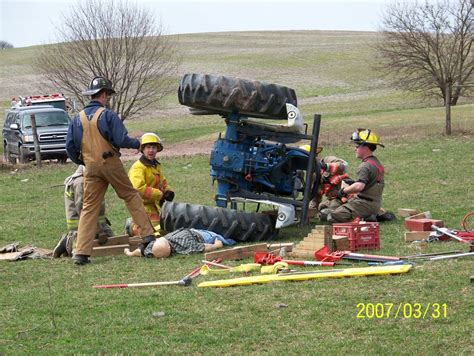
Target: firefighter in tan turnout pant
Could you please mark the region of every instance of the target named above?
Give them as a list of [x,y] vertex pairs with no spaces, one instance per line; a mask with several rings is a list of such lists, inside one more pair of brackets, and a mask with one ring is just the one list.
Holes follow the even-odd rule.
[[[376,215],[380,210],[382,202],[382,195],[384,187],[384,167],[373,154],[377,146],[385,147],[380,143],[377,136],[369,129],[360,129],[356,132],[354,132],[351,138],[355,145],[356,158],[363,160],[357,169],[357,180],[349,186],[341,188],[337,194],[337,199],[335,199],[330,207],[320,206],[319,216],[321,220],[336,223],[349,222],[356,218],[374,221],[376,220]],[[341,198],[347,198],[347,203],[342,203]]]
[[75,264],[82,265],[88,263],[91,252],[102,201],[110,183],[118,196],[125,202],[127,208],[135,223],[139,226],[140,234],[145,242],[155,239],[154,235],[155,231],[144,209],[141,197],[133,187],[121,162],[119,148],[140,148],[140,143],[138,139],[129,137],[126,129],[117,114],[105,107],[110,96],[115,94],[110,81],[102,77],[95,77],[91,82],[87,91],[83,92],[84,95],[90,95],[92,100],[71,122],[68,132],[66,147],[69,156],[73,162],[85,165],[84,178],[84,201],[79,224],[76,250],[73,259]]
[[[72,256],[72,251],[75,245],[77,238],[77,232],[80,216],[82,210],[84,193],[84,165],[79,165],[75,172],[70,176],[65,179],[64,184],[65,187],[64,192],[65,210],[68,233],[62,236],[53,251],[53,257],[57,258],[63,256]],[[102,201],[96,232],[95,239],[99,241],[99,245],[106,244],[108,237],[114,236],[114,235],[109,222],[105,214],[105,201]]]

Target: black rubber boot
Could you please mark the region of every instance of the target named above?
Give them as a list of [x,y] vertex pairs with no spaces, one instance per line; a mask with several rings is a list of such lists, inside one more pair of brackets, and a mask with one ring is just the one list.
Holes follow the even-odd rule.
[[74,264],[79,265],[84,265],[90,263],[89,256],[87,255],[74,255],[72,259],[73,259],[74,263]]
[[59,258],[64,255],[66,256],[68,255],[67,250],[67,242],[68,236],[67,234],[63,234],[55,247],[53,251],[53,257],[55,258]]

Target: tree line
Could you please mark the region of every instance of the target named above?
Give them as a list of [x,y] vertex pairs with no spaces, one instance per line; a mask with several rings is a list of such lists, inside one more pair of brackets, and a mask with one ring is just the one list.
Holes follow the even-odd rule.
[[[126,0],[113,0],[106,2],[98,0],[88,0],[75,4],[64,17],[58,31],[60,35],[58,43],[43,47],[37,61],[38,67],[50,82],[76,98],[82,105],[86,104],[81,92],[94,75],[104,76],[113,81],[117,94],[111,104],[111,108],[118,113],[122,120],[136,116],[153,103],[159,101],[175,87],[172,81],[179,69],[180,57],[175,40],[169,36],[165,36],[160,23],[152,13]],[[449,108],[457,103],[461,96],[470,96],[474,92],[473,7],[474,0],[441,0],[437,2],[397,2],[387,6],[381,20],[381,41],[375,45],[377,66],[393,86],[404,90],[420,92],[428,96],[438,96],[446,107],[446,133],[451,134],[451,117]]]

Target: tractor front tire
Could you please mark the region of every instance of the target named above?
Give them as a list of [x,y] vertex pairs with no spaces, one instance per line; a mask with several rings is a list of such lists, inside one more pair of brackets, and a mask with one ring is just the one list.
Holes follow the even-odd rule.
[[253,81],[230,77],[204,74],[185,74],[182,79],[178,91],[178,99],[181,104],[199,110],[195,111],[202,114],[207,112],[216,114],[227,115],[233,112],[237,112],[242,115],[246,116],[269,119],[287,119],[286,102],[297,107],[297,100],[295,90],[283,86],[257,81]]
[[275,220],[272,216],[261,213],[252,213],[223,208],[184,203],[166,202],[161,209],[161,216],[160,218],[161,228],[168,232],[174,231],[180,228],[192,228],[212,231],[221,235],[225,238],[230,238],[238,242],[248,242],[264,240],[269,240],[276,236]]

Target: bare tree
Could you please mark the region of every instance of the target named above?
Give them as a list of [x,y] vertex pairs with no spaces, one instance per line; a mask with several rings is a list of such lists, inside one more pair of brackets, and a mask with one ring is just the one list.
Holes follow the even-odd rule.
[[6,41],[1,40],[0,43],[0,50],[14,48],[14,46],[10,43]]
[[425,2],[404,3],[396,2],[388,6],[383,16],[382,41],[376,46],[382,58],[382,66],[384,70],[391,78],[395,86],[412,91],[420,91],[427,95],[436,95],[442,98],[446,108],[446,134],[451,134],[451,122],[450,107],[456,105],[460,96],[467,96],[474,91],[473,7],[470,0],[447,0],[435,3]]
[[118,113],[122,120],[135,116],[151,105],[156,103],[172,90],[171,86],[179,64],[179,56],[176,50],[176,43],[172,37],[163,35],[161,25],[149,11],[131,4],[126,0],[87,0],[72,7],[68,14],[64,15],[62,24],[58,30],[60,43],[43,47],[37,60],[38,66],[46,78],[66,93],[75,97],[84,106],[87,99],[80,94],[86,88],[93,76],[99,75],[104,76],[111,80],[117,93],[110,103],[111,108]]

